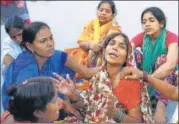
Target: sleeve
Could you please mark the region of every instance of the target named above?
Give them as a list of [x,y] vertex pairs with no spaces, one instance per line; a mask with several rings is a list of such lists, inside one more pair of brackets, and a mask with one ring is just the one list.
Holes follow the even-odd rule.
[[78,40],[78,42],[83,41],[89,41],[90,39],[91,32],[93,31],[93,21],[88,22],[86,25],[85,25],[81,34]]
[[168,30],[166,40],[166,44],[167,48],[168,48],[170,44],[174,43],[178,43],[178,36],[175,34],[169,31]]
[[144,32],[140,33],[133,38],[132,37],[132,41],[135,45],[137,48],[138,46],[141,47],[142,45],[144,36]]
[[[57,65],[54,64],[55,68],[58,69],[59,67],[59,71],[56,72],[60,72],[59,73],[61,76],[66,77],[66,74],[69,74],[71,79],[73,79],[74,78],[75,72],[70,68],[66,66],[65,65],[65,64],[67,60],[68,54],[66,52],[60,51],[56,54],[60,53],[59,54],[58,56],[59,60],[57,60],[57,58],[56,56],[54,59],[54,63],[56,63]],[[60,64],[58,63],[59,62],[60,62]],[[57,62],[55,61],[57,61],[59,61]]]
[[140,82],[137,80],[120,80],[120,83],[118,85],[113,91],[114,94],[122,105],[124,105],[127,109],[128,110],[135,108],[136,106],[140,104],[141,100],[141,89]]
[[65,64],[67,60],[67,56],[68,56],[66,52],[62,52],[61,50],[61,59],[60,57],[61,61],[60,61],[62,66],[65,66]]
[[10,97],[8,96],[6,91],[9,86],[12,85],[13,81],[12,83],[13,77],[13,72],[14,62],[12,62],[7,69],[7,72],[6,70],[4,81],[2,87],[2,102],[4,110],[8,109],[7,108],[8,102]]

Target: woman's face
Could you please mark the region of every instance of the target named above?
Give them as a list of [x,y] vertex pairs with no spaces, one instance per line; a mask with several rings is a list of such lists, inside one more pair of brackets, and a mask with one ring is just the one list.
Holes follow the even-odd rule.
[[62,99],[59,98],[57,94],[58,94],[58,90],[55,84],[53,84],[55,91],[55,97],[47,104],[46,109],[43,113],[42,116],[42,122],[52,122],[58,119],[59,117],[59,113],[60,115],[59,110],[60,110],[64,107],[64,103]]
[[23,30],[22,29],[18,29],[13,27],[11,28],[10,29],[9,36],[10,36],[12,40],[19,44],[22,42],[22,34]]
[[159,22],[151,12],[146,12],[143,16],[142,22],[142,26],[146,34],[155,38],[160,34],[160,31],[161,29],[164,25]]
[[105,24],[112,20],[114,18],[111,7],[109,3],[105,3],[101,4],[101,5],[97,11],[97,16],[99,20],[100,24]]
[[49,28],[48,28],[44,26],[45,27],[42,27],[36,35],[35,39],[31,45],[30,43],[30,47],[29,47],[33,54],[34,53],[35,55],[39,55],[38,56],[46,58],[52,56],[54,52],[54,43],[53,36]]
[[105,58],[108,64],[118,65],[122,65],[126,60],[127,52],[127,47],[124,41],[124,38],[121,36],[117,36],[115,37],[111,40],[109,42],[105,50]]

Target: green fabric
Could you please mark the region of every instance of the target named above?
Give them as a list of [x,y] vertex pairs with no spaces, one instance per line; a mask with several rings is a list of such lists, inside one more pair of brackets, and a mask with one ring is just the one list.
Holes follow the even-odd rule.
[[[160,33],[158,37],[155,39],[154,44],[152,42],[149,36],[147,35],[144,36],[143,44],[142,46],[143,56],[142,69],[148,73],[151,74],[155,71],[154,69],[157,58],[163,54],[166,54],[167,53],[167,49],[165,44],[166,38],[166,34],[167,32],[165,28],[163,28]],[[154,88],[150,85],[149,84],[148,89],[149,94],[151,101],[152,105],[155,109],[156,103],[156,99],[153,99],[156,97],[153,97],[155,92],[154,93]]]
[[144,41],[142,47],[143,54],[143,58],[142,69],[150,74],[152,74],[154,70],[153,69],[153,68],[155,65],[157,59],[160,55],[168,53],[167,52],[166,46],[165,44],[166,36],[166,32],[167,32],[165,28],[163,29],[162,29],[158,37],[155,40],[153,45],[149,35],[145,35],[144,37]]

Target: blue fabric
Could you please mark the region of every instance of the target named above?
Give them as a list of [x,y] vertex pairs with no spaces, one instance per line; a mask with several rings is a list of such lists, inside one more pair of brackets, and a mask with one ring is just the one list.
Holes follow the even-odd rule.
[[[13,84],[18,84],[29,78],[39,76],[52,76],[53,78],[53,72],[55,72],[63,76],[63,77],[67,74],[65,73],[69,73],[71,78],[73,78],[74,74],[74,72],[70,69],[65,66],[65,65],[67,58],[67,54],[64,52],[59,51],[55,51],[53,55],[47,59],[47,60],[44,64],[41,70],[39,70],[38,65],[36,60],[30,52],[26,51],[24,51],[11,63],[6,72],[2,92],[2,96],[3,108],[6,109],[8,103],[9,97],[6,92],[7,87]],[[63,94],[59,94],[59,97],[63,98]]]

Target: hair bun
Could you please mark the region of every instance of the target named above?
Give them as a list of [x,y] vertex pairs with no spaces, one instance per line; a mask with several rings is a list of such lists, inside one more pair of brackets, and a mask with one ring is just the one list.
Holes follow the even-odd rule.
[[12,86],[7,87],[7,92],[8,96],[15,96],[15,95],[17,91],[17,86],[16,85],[12,85]]

